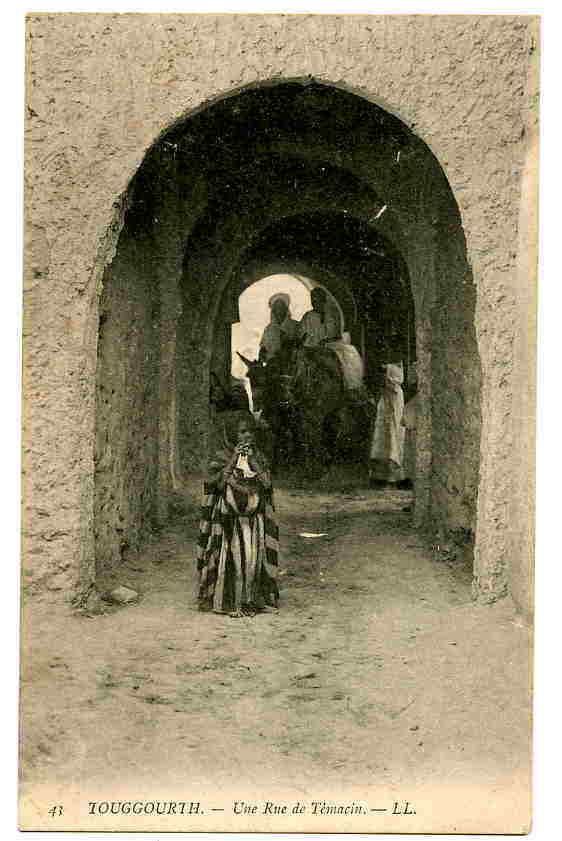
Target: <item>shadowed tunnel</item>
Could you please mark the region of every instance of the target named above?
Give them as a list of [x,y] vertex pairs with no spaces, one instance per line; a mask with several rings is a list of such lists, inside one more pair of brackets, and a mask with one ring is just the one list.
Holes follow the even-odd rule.
[[150,148],[129,187],[126,213],[115,256],[105,272],[100,307],[97,383],[95,527],[97,567],[100,574],[117,567],[128,552],[136,552],[155,525],[166,522],[170,496],[203,467],[209,439],[209,379],[211,369],[229,370],[230,325],[238,320],[237,300],[247,285],[275,271],[299,272],[326,286],[338,300],[355,344],[364,349],[370,373],[389,351],[417,364],[419,404],[414,522],[471,534],[475,531],[480,431],[480,367],[474,329],[475,289],[467,259],[459,211],[442,169],[426,145],[396,117],[362,98],[335,87],[300,80],[271,84],[231,94],[166,129]]
[[[345,329],[365,360],[367,386],[375,395],[380,387],[379,366],[393,357],[404,361],[406,381],[409,363],[415,363],[415,345],[414,308],[407,268],[396,248],[371,225],[347,212],[325,213],[318,211],[283,218],[266,229],[242,254],[224,294],[215,329],[216,333],[229,327],[229,318],[236,310],[238,296],[254,282],[267,275],[286,272],[307,277],[324,286],[334,296],[342,312]],[[223,364],[223,375],[228,372]]]

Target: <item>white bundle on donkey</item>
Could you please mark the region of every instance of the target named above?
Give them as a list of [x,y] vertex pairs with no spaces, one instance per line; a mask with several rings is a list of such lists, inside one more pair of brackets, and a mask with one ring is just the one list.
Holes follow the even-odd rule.
[[330,341],[327,346],[336,354],[341,365],[345,386],[350,391],[358,391],[363,389],[364,381],[364,363],[362,358],[355,346],[351,344],[349,334],[344,333],[341,340]]

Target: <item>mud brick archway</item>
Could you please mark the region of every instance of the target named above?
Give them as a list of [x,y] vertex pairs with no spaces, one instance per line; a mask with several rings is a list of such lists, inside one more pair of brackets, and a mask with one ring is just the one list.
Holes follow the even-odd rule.
[[[96,580],[96,564],[109,568],[140,544],[154,523],[165,520],[168,495],[187,472],[197,470],[205,450],[209,358],[217,306],[243,251],[265,228],[297,213],[346,212],[375,227],[398,250],[408,271],[416,312],[416,350],[422,410],[419,432],[425,455],[416,492],[416,519],[436,529],[469,529],[475,536],[475,594],[486,601],[509,592],[528,610],[532,530],[523,525],[528,500],[527,459],[532,432],[524,403],[513,401],[514,387],[528,395],[534,364],[528,353],[528,250],[518,211],[520,196],[533,195],[536,119],[535,20],[519,18],[434,19],[342,18],[239,18],[166,16],[137,19],[101,15],[76,19],[30,18],[30,107],[28,153],[34,161],[31,202],[34,224],[28,262],[28,396],[26,468],[26,548],[31,576],[40,581],[59,577],[65,586],[86,588]],[[114,93],[114,72],[97,66],[101,43],[131,70],[122,89]],[[102,110],[75,112],[86,86]],[[70,79],[64,77],[79,33],[84,46]],[[150,42],[150,71],[130,58]],[[204,60],[211,43],[221,72],[210,74]],[[54,130],[45,144],[43,118],[66,134],[61,146]],[[56,369],[44,362],[58,353]],[[448,56],[446,74],[438,56]],[[45,84],[61,94],[50,98]]]
[[[391,114],[355,95],[323,84],[298,80],[249,89],[225,98],[165,132],[147,154],[130,187],[129,205],[114,257],[104,273],[99,341],[96,494],[97,558],[116,565],[125,551],[138,545],[154,520],[166,518],[166,496],[185,473],[200,471],[207,454],[209,422],[209,376],[217,311],[232,275],[248,251],[282,223],[286,227],[272,256],[282,259],[288,247],[288,221],[311,228],[311,214],[340,214],[329,224],[323,216],[315,234],[320,250],[326,255],[337,231],[351,218],[363,222],[362,243],[375,232],[394,247],[406,267],[415,309],[415,338],[420,399],[416,521],[449,531],[476,531],[480,418],[480,368],[474,324],[475,294],[459,212],[442,169],[426,145]],[[341,277],[344,243],[327,262],[334,276]],[[172,312],[167,311],[164,287],[176,301]],[[360,268],[350,260],[348,274]]]

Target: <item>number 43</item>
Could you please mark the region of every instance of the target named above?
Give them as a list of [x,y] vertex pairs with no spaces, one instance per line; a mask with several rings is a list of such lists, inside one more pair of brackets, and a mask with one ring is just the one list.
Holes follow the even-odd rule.
[[49,809],[48,813],[51,817],[55,817],[62,816],[63,812],[63,808],[62,805],[54,805]]

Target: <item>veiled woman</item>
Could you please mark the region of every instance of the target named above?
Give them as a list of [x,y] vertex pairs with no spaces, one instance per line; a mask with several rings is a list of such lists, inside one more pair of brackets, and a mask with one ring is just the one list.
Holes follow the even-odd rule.
[[404,408],[404,399],[402,387],[404,376],[402,363],[383,364],[384,374],[384,384],[381,396],[378,402],[375,426],[371,445],[369,470],[371,486],[377,486],[400,483],[404,477],[403,472],[404,436],[405,430],[402,424],[402,419]]
[[279,596],[277,581],[278,561],[278,531],[273,512],[273,492],[269,467],[256,441],[256,429],[253,417],[246,413],[234,413],[223,421],[223,444],[211,458],[204,489],[205,493],[198,546],[199,608],[238,617],[277,607]]

